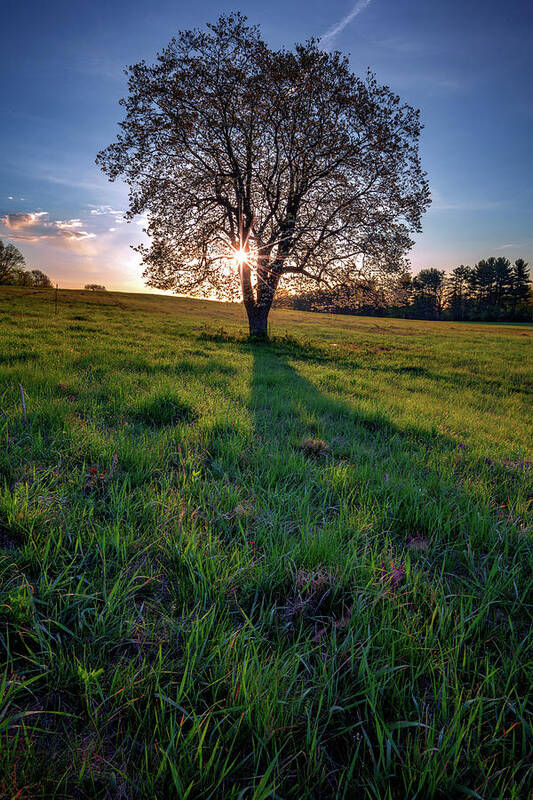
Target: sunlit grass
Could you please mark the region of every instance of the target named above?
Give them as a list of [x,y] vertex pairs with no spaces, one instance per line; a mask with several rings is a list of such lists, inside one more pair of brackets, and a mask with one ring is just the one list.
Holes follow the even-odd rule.
[[[4,676],[0,681],[0,797],[351,798],[526,798],[532,790],[531,648],[531,326],[482,326],[273,312],[271,346],[249,344],[242,310],[228,305],[155,296],[64,292],[55,316],[52,294],[7,288],[0,292],[0,640]],[[26,394],[27,422],[22,415],[19,383]]]

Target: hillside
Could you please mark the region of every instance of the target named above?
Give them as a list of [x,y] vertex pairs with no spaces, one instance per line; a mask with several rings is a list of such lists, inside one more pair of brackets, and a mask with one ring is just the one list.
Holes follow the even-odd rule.
[[374,798],[527,797],[533,788],[531,768],[533,662],[529,640],[532,606],[532,326],[410,321],[273,311],[271,345],[249,344],[240,306],[153,295],[61,291],[56,315],[53,291],[0,288],[0,660],[5,671],[0,704],[0,796],[102,798]]

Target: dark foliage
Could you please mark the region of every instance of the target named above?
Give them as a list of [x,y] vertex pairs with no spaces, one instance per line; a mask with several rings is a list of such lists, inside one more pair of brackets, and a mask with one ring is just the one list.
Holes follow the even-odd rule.
[[14,281],[14,276],[21,271],[25,264],[25,259],[21,252],[13,244],[4,244],[0,239],[0,284],[10,284]]
[[[269,310],[281,279],[285,287],[301,290],[310,280],[330,291],[355,285],[367,274],[393,274],[404,268],[412,233],[420,230],[421,217],[429,204],[429,188],[420,164],[418,145],[421,128],[419,114],[369,74],[364,81],[354,75],[341,53],[325,53],[314,39],[289,50],[272,51],[240,14],[224,16],[204,31],[181,31],[151,66],[143,61],[129,68],[129,94],[122,102],[126,112],[117,141],[98,154],[97,162],[112,180],[121,176],[130,186],[129,217],[146,212],[151,246],[141,248],[148,285],[190,294],[244,299],[252,335],[265,335]],[[238,262],[232,257],[237,250],[242,255]]]
[[36,269],[29,271],[25,270],[25,259],[22,253],[13,244],[4,244],[0,239],[0,285],[10,285],[43,288],[48,288],[52,286],[50,278],[40,270]]
[[340,286],[333,291],[314,291],[298,294],[285,293],[275,299],[278,306],[303,310],[427,319],[473,320],[484,321],[527,321],[532,319],[533,313],[530,273],[527,262],[518,258],[513,265],[505,258],[490,257],[479,262],[473,267],[461,265],[452,270],[449,276],[443,271],[432,268],[421,270],[414,278],[407,272],[386,280],[363,280],[349,288]]

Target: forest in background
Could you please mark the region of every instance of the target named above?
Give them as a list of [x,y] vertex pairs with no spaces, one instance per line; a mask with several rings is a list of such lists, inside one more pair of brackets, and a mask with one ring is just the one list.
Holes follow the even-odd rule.
[[281,291],[275,302],[276,306],[298,310],[435,320],[510,321],[532,321],[533,313],[530,273],[527,262],[520,258],[513,264],[505,257],[489,257],[472,266],[459,265],[449,273],[433,268],[423,269],[414,277],[407,271],[395,277],[377,278],[362,278],[357,288],[316,289],[296,295]]

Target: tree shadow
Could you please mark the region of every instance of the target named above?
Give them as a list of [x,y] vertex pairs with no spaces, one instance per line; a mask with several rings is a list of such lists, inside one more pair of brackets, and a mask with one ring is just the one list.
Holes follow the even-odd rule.
[[[408,713],[408,697],[415,697],[437,709],[440,693],[455,681],[468,693],[475,656],[466,670],[435,676],[432,655],[421,644],[426,633],[458,654],[467,644],[499,670],[528,631],[527,617],[516,599],[528,584],[526,539],[498,517],[490,495],[475,490],[481,469],[488,471],[451,436],[414,425],[400,426],[382,413],[367,411],[355,396],[344,399],[324,393],[306,376],[303,361],[277,346],[248,345],[253,358],[249,407],[252,417],[257,455],[249,474],[257,489],[255,547],[264,559],[264,570],[247,598],[241,592],[240,607],[246,611],[243,620],[256,622],[262,635],[302,655],[311,705],[317,676],[326,664],[337,672],[335,702],[341,707],[357,690],[361,724],[367,727],[370,752],[380,752],[382,743],[372,725],[376,714],[394,725]],[[342,772],[354,745],[330,722],[322,753]],[[369,676],[358,683],[357,671],[343,670],[363,641],[377,643],[369,656]],[[406,670],[380,690],[377,703],[366,702],[375,687],[373,672],[398,669],[393,649]],[[437,613],[441,622],[434,633],[431,628]],[[490,705],[483,709],[484,720],[490,721]],[[354,721],[346,714],[346,730]]]
[[[457,390],[457,376],[453,374],[443,374],[435,372],[427,363],[412,364],[414,353],[404,353],[405,363],[390,364],[375,359],[375,354],[392,348],[367,343],[361,346],[355,346],[351,343],[334,343],[335,350],[326,342],[319,344],[310,340],[296,338],[287,334],[271,338],[268,348],[272,353],[289,358],[293,362],[307,362],[311,360],[316,364],[348,368],[353,370],[363,368],[367,371],[386,374],[403,378],[424,378],[450,386],[451,390]],[[477,373],[472,375],[468,374],[461,374],[460,379],[463,388],[474,388],[485,393],[504,392],[517,392],[532,394],[532,380],[527,376],[514,376],[507,375],[505,379]],[[216,330],[203,330],[198,337],[202,341],[208,341],[216,343],[230,343],[240,348],[261,347],[260,343],[253,345],[245,334],[231,333],[222,327]],[[374,326],[372,333],[383,331],[389,333],[388,329]]]
[[[252,543],[263,563],[261,585],[251,580],[248,589],[257,596],[242,604],[249,612],[256,599],[272,607],[295,593],[294,578],[299,569],[310,570],[327,565],[337,577],[344,572],[352,592],[355,574],[361,566],[362,580],[374,578],[378,590],[399,564],[407,570],[412,563],[426,584],[445,583],[451,591],[479,593],[483,574],[500,558],[503,545],[511,566],[523,544],[517,534],[517,525],[501,511],[502,498],[512,495],[512,479],[521,477],[469,453],[467,446],[453,435],[413,423],[399,425],[378,408],[370,411],[356,393],[345,398],[323,390],[305,375],[317,363],[311,354],[305,359],[301,343],[283,339],[267,345],[223,338],[226,347],[251,357],[249,408],[252,427],[245,433],[242,418],[238,425],[212,426],[203,441],[205,456],[202,467],[217,483],[236,488],[245,502],[216,521],[216,531],[230,548]],[[328,359],[331,367],[339,366],[333,358]]]
[[[413,425],[401,427],[382,413],[365,411],[355,396],[344,401],[324,393],[299,371],[301,353],[292,360],[286,347],[248,344],[253,359],[250,401],[257,455],[250,478],[259,488],[263,519],[257,536],[275,537],[275,553],[289,555],[297,569],[298,563],[322,563],[334,554],[336,541],[342,554],[372,550],[374,560],[388,557],[391,564],[402,563],[404,559],[419,561],[428,574],[446,573],[459,579],[472,574],[472,557],[489,557],[490,545],[505,525],[496,515],[494,498],[481,495],[472,479],[488,467],[469,457],[462,442],[442,433]],[[498,489],[493,475],[494,493]],[[493,549],[490,559],[498,557]]]

